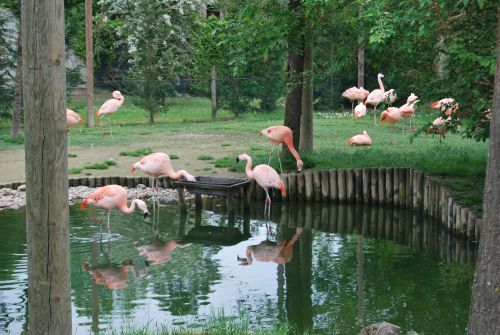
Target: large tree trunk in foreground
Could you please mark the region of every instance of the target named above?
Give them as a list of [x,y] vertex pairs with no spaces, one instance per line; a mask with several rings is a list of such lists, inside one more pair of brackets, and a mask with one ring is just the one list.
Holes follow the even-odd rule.
[[[290,0],[288,7],[290,12],[290,20],[297,20],[290,29],[288,37],[287,64],[287,80],[288,90],[285,103],[285,116],[284,125],[289,127],[293,132],[293,144],[298,149],[300,140],[300,128],[302,109],[302,87],[304,59],[304,54],[303,50],[304,46],[303,29],[303,19],[300,18],[302,10],[300,0]],[[287,150],[285,146],[284,150]]]
[[483,206],[483,216],[480,237],[479,249],[473,291],[468,332],[475,335],[490,334],[500,334],[500,215],[500,7],[497,13],[498,18],[497,37],[497,52],[496,71],[494,91],[494,99],[490,129],[489,153],[485,184]]
[[71,314],[68,192],[66,103],[66,94],[64,40],[64,0],[24,0],[22,4],[23,58],[23,90],[25,117],[26,202],[27,245],[28,261],[28,300],[29,334],[52,334],[65,335],[72,333]]
[[22,32],[20,28],[18,35],[17,42],[17,48],[18,52],[16,70],[15,82],[14,93],[13,110],[11,122],[11,136],[16,138],[19,134],[22,109],[22,88],[23,90],[22,81],[22,70],[23,72],[22,63]]
[[313,41],[312,34],[309,34],[305,42],[304,49],[304,81],[302,89],[302,100],[301,102],[302,106],[300,143],[299,148],[300,150],[309,151],[313,151],[313,85],[312,81],[313,67]]

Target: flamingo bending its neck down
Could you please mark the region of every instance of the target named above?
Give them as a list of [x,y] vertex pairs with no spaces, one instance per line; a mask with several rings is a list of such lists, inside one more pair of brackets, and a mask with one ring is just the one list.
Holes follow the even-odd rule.
[[110,211],[113,209],[118,209],[124,213],[127,214],[134,212],[136,206],[143,212],[145,218],[149,213],[147,207],[144,201],[137,199],[132,200],[130,208],[127,205],[127,192],[121,185],[108,185],[96,189],[89,197],[85,198],[80,208],[82,210],[86,208],[86,206],[92,204],[97,207],[104,209],[108,212],[108,229],[109,227],[109,223]]
[[351,137],[348,142],[348,145],[354,146],[354,145],[358,146],[363,145],[371,145],[372,143],[371,137],[368,134],[365,130],[364,130],[361,134]]
[[192,182],[196,182],[195,178],[185,170],[181,170],[175,171],[172,166],[170,157],[165,153],[157,152],[148,155],[144,157],[139,161],[133,164],[130,172],[134,172],[138,169],[149,175],[153,177],[153,194],[157,184],[157,178],[160,176],[167,176],[173,180],[177,180],[183,177],[187,180]]
[[397,107],[388,107],[388,109],[387,110],[382,112],[381,114],[381,118],[380,122],[381,124],[385,123],[392,124],[398,123],[401,117],[401,113]]
[[354,107],[354,101],[364,101],[370,93],[362,87],[358,88],[356,87],[352,87],[347,89],[342,93],[342,97],[344,97],[348,99],[352,102],[352,111]]
[[74,111],[70,109],[66,109],[67,117],[67,127],[72,126],[76,124],[81,121],[82,121],[82,117],[77,113]]
[[[273,152],[277,145],[281,145],[281,150],[283,144],[287,145],[290,152],[296,160],[297,168],[297,172],[301,173],[303,166],[303,162],[293,144],[293,134],[292,130],[288,127],[284,126],[271,126],[259,132],[259,136],[263,135],[272,141],[274,145],[269,155],[268,165],[270,163],[271,157]],[[282,173],[282,169],[280,157],[280,153],[279,151],[278,156],[280,167],[281,174]]]
[[364,117],[366,114],[366,107],[364,103],[362,102],[361,102],[355,107],[354,112],[354,114],[356,119]]
[[382,78],[384,78],[383,74],[379,73],[377,76],[379,85],[379,89],[376,89],[371,92],[368,96],[365,101],[365,105],[370,104],[374,106],[374,123],[376,126],[376,109],[379,104],[384,101],[384,96],[385,90],[383,85]]
[[112,138],[111,123],[111,114],[115,113],[121,106],[124,102],[124,98],[120,91],[113,91],[112,93],[113,99],[110,99],[104,102],[104,103],[99,109],[96,113],[96,118],[98,119],[103,115],[109,115],[109,123],[110,135]]
[[247,161],[245,171],[247,177],[256,181],[259,186],[263,188],[266,194],[265,206],[264,210],[266,214],[266,209],[269,208],[269,215],[270,211],[271,199],[268,190],[269,188],[273,188],[280,189],[283,196],[286,197],[286,190],[284,185],[275,169],[270,166],[265,164],[261,164],[256,166],[252,169],[252,158],[247,154],[242,154],[237,157],[237,163],[241,160]]
[[399,108],[400,113],[403,118],[405,118],[405,123],[403,127],[403,131],[405,130],[407,122],[409,118],[410,127],[411,129],[411,122],[412,120],[415,116],[415,105],[418,101],[419,103],[418,97],[414,93],[410,93],[412,94],[407,98],[407,102]]

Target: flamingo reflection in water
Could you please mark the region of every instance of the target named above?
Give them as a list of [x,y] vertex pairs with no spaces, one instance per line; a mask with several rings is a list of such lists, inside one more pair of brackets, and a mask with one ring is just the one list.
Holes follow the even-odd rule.
[[166,242],[160,241],[155,241],[150,244],[142,246],[137,246],[137,242],[134,242],[134,245],[139,252],[139,256],[144,256],[147,258],[145,262],[147,266],[152,265],[156,265],[163,264],[169,262],[172,258],[172,254],[174,250],[178,247],[183,248],[192,244],[188,243],[181,243],[175,240],[171,240]]
[[108,261],[107,263],[91,266],[86,260],[83,264],[83,270],[91,274],[96,284],[103,285],[110,289],[121,289],[127,286],[126,282],[127,282],[129,271],[133,271],[137,277],[141,277],[145,274],[143,270],[137,272],[132,260],[126,260],[119,264],[114,264]]
[[256,245],[251,245],[246,248],[246,258],[244,258],[237,256],[237,259],[240,263],[240,265],[251,265],[254,259],[261,262],[274,262],[278,264],[283,264],[291,261],[293,254],[293,247],[302,232],[302,228],[298,227],[295,233],[288,243],[284,239],[279,245],[277,242],[267,239]]

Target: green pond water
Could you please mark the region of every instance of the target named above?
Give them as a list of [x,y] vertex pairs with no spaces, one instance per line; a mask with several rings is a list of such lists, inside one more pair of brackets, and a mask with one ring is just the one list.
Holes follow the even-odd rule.
[[[71,208],[70,216],[73,334],[87,334],[131,327],[155,330],[159,324],[171,327],[191,325],[196,327],[214,315],[223,313],[227,317],[245,316],[253,328],[269,328],[278,323],[289,323],[301,331],[308,329],[320,334],[357,334],[363,325],[385,321],[401,326],[404,332],[413,330],[420,334],[465,334],[468,316],[476,250],[474,246],[445,232],[433,221],[407,211],[342,205],[305,205],[273,203],[271,220],[264,220],[262,203],[252,204],[251,210],[227,214],[224,207],[211,199],[206,199],[203,211],[190,207],[186,216],[181,214],[176,203],[160,207],[158,218],[143,219],[141,214],[126,215],[116,211],[112,211],[110,231],[101,222],[106,213],[97,209],[81,211],[75,206]],[[0,211],[0,305],[0,333],[21,334],[26,329],[27,273],[24,210]]]

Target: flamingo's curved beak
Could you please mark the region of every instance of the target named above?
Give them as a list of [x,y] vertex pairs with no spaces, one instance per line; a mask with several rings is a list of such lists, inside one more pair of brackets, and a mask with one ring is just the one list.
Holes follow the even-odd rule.
[[133,166],[130,171],[130,172],[134,173],[136,170],[137,169]]
[[97,111],[95,115],[96,115],[96,119],[99,119],[99,111]]
[[86,198],[81,205],[80,208],[80,210],[82,210],[86,208],[88,200]]
[[260,137],[263,135],[261,130],[258,135]]

